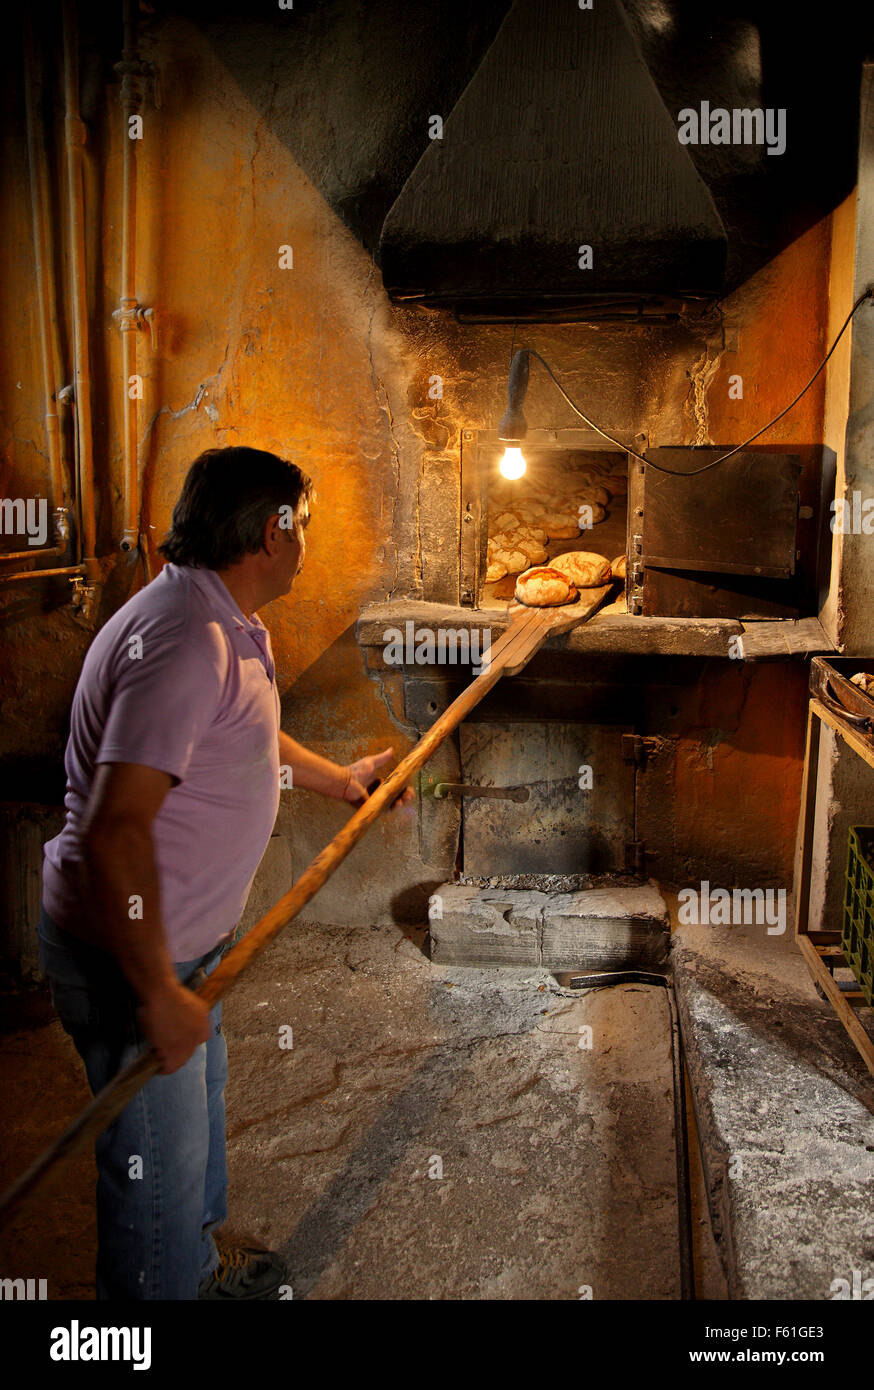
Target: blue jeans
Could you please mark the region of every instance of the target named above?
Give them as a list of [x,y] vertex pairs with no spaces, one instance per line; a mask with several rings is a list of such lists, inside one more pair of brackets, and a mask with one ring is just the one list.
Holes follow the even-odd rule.
[[[215,1269],[219,1257],[211,1231],[228,1219],[224,1090],[227,1076],[227,1054],[219,1002],[211,1012],[212,1034],[175,1073],[153,1077],[96,1141],[98,1254],[97,1259],[97,1298],[102,1299],[196,1299],[199,1283]],[[137,1021],[138,1001],[113,956],[60,929],[43,909],[38,925],[40,960],[57,1013],[83,1059],[92,1093],[102,1089],[148,1042]],[[198,967],[210,974],[231,942],[226,941],[198,960],[175,963],[178,978],[187,981]]]

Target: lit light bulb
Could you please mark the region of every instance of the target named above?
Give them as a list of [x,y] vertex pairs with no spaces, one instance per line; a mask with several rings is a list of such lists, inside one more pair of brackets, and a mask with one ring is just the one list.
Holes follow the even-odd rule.
[[507,447],[499,465],[499,470],[503,477],[512,480],[518,479],[526,472],[527,463],[519,447]]

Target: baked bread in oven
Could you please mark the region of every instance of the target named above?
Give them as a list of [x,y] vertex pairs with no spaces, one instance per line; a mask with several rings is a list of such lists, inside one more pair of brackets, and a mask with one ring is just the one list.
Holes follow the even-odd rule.
[[587,588],[598,587],[611,581],[611,564],[606,558],[598,554],[582,551],[576,551],[557,556],[550,560],[550,568],[557,570],[578,588]]
[[502,563],[490,557],[488,560],[486,572],[486,583],[494,583],[508,574],[507,567]]
[[519,575],[515,588],[515,596],[518,602],[528,606],[557,606],[574,601],[579,596],[576,586],[563,574],[549,566],[532,568]]
[[[586,501],[580,503],[578,510],[578,529],[583,530],[589,529],[604,520],[606,516],[605,507],[594,501]],[[589,507],[589,513],[583,514],[582,509],[583,505]]]

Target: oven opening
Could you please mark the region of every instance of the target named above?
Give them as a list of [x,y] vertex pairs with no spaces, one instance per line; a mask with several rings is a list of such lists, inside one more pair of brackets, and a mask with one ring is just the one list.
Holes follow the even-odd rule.
[[534,445],[523,449],[527,468],[519,479],[505,479],[500,470],[503,446],[482,450],[482,519],[478,576],[479,608],[505,609],[513,598],[517,576],[533,566],[548,566],[551,560],[570,551],[594,552],[611,562],[619,584],[613,597],[623,612],[627,532],[628,457],[623,451],[606,448],[565,448]]
[[[507,448],[493,431],[462,431],[459,600],[463,606],[495,611],[508,608],[519,575],[571,551],[589,551],[610,562],[616,582],[598,615],[754,621],[816,617],[830,568],[830,531],[823,536],[824,499],[834,478],[834,454],[816,445],[798,445],[792,454],[754,445],[723,458],[728,446],[665,446],[647,450],[646,462],[600,440],[592,430],[530,431],[521,449],[525,469],[517,479],[500,471]],[[520,450],[511,450],[518,465]]]

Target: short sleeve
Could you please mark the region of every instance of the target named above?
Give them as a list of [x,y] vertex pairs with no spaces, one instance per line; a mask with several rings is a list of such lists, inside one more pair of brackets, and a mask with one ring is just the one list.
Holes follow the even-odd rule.
[[176,626],[175,631],[152,630],[141,634],[125,634],[113,656],[109,706],[95,763],[128,762],[153,767],[183,781],[195,748],[218,713],[224,681],[220,647],[201,630],[194,642],[188,640],[184,626]]

